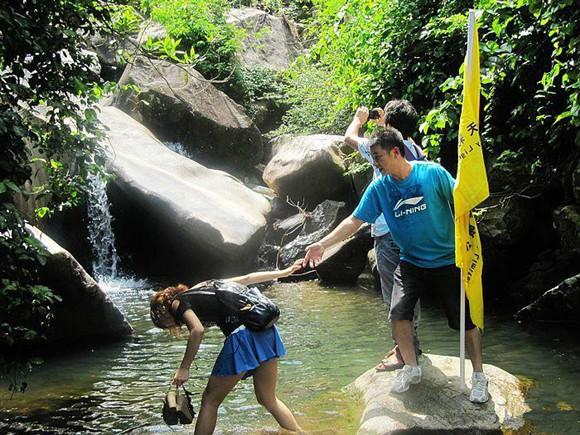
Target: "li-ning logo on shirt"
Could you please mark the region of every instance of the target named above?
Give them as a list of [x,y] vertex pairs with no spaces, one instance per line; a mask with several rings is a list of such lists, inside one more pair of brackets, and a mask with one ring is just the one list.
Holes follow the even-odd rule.
[[[398,201],[393,209],[396,218],[412,214],[421,211],[426,210],[428,204],[418,204],[423,200],[423,196],[414,197],[405,199],[401,199]],[[400,209],[405,205],[411,206],[404,209]]]

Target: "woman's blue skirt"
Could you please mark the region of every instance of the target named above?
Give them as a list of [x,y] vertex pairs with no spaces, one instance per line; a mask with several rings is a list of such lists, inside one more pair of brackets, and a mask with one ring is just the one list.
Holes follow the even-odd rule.
[[245,372],[243,379],[253,375],[258,366],[263,362],[286,355],[286,350],[276,327],[274,326],[266,330],[258,332],[253,332],[242,325],[230,334],[225,341],[222,350],[218,356],[212,371],[212,376],[229,376],[238,375]]

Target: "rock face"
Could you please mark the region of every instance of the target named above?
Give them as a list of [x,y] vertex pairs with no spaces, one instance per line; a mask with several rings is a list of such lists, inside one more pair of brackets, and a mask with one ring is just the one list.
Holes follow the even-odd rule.
[[[517,430],[524,425],[523,415],[530,410],[525,401],[518,379],[512,375],[494,366],[484,364],[484,370],[489,378],[490,399],[485,405],[471,404],[468,394],[461,392],[459,382],[459,358],[451,357],[426,354],[421,364],[423,372],[422,383],[410,387],[408,392],[401,394],[393,394],[389,392],[397,372],[377,372],[371,369],[358,378],[349,388],[362,395],[365,406],[358,435],[414,433],[501,434],[503,430]],[[470,380],[471,368],[469,362],[466,366],[466,377]]]
[[280,262],[279,267],[288,267],[296,260],[304,256],[306,247],[309,245],[318,241],[329,233],[348,215],[348,211],[344,203],[328,200],[318,205],[312,212],[307,215],[306,222],[303,224],[302,229],[297,237],[289,243],[285,244],[280,250],[279,260]]
[[298,32],[294,24],[284,18],[275,17],[261,10],[252,8],[233,9],[228,13],[227,22],[245,30],[246,36],[243,41],[239,56],[239,60],[242,65],[248,67],[258,67],[279,70],[287,69],[297,56],[301,48]]
[[181,143],[188,152],[188,156],[209,167],[241,173],[250,169],[262,159],[262,141],[260,132],[244,112],[243,108],[217,89],[199,73],[190,67],[179,66],[165,61],[149,59],[139,56],[128,65],[119,83],[120,85],[135,84],[141,90],[137,94],[131,90],[123,91],[116,97],[114,104],[151,130],[161,141]]
[[553,289],[547,291],[534,302],[518,311],[514,316],[516,320],[526,322],[556,323],[572,325],[580,325],[580,319],[577,314],[580,312],[580,273],[565,280]]
[[373,239],[372,239],[369,225],[363,225],[352,237],[327,249],[320,264],[316,268],[317,275],[323,283],[354,283],[362,272],[367,264],[367,257],[369,249],[373,246]]
[[343,200],[350,194],[350,179],[343,175],[345,168],[340,153],[340,147],[343,143],[341,136],[318,135],[293,137],[283,136],[274,141],[272,147],[273,157],[264,170],[263,179],[267,185],[277,193],[281,199],[289,198],[295,203],[301,203],[311,206],[318,204],[327,199]]
[[122,314],[93,279],[68,251],[62,248],[46,235],[36,228],[30,227],[31,232],[37,240],[41,242],[50,253],[46,264],[41,272],[42,283],[52,289],[62,298],[62,302],[54,304],[54,316],[52,327],[47,336],[50,343],[61,343],[74,342],[79,339],[88,339],[96,341],[102,341],[118,339],[132,335],[133,330]]
[[381,284],[380,277],[377,265],[376,253],[374,248],[368,251],[367,258],[370,270],[373,277],[374,287],[380,294],[381,290]]
[[266,215],[270,208],[268,200],[244,186],[235,178],[223,172],[209,169],[172,151],[157,140],[150,131],[121,111],[113,107],[104,107],[99,118],[109,130],[108,135],[111,151],[109,166],[115,176],[110,189],[119,252],[131,255],[134,271],[142,271],[147,275],[158,274],[181,279],[206,278],[220,274],[245,270],[253,261],[266,224]]

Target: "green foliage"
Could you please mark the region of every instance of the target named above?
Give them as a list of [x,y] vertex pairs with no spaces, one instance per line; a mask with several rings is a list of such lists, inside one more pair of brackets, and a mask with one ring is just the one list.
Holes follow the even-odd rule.
[[[433,156],[456,145],[463,84],[461,67],[465,53],[467,12],[474,3],[463,0],[316,0],[316,15],[308,31],[318,39],[304,59],[294,65],[288,92],[294,106],[287,115],[282,131],[343,133],[346,126],[344,111],[351,113],[359,105],[374,106],[383,105],[392,98],[407,98],[414,104],[422,116],[420,128],[423,144]],[[519,164],[528,165],[530,176],[559,175],[551,170],[565,159],[574,156],[575,131],[580,123],[579,82],[577,65],[579,40],[578,24],[580,13],[573,0],[554,2],[535,0],[500,1],[480,0],[474,5],[483,12],[479,19],[482,95],[482,135],[488,152],[499,156],[504,150],[516,150],[525,145],[526,149]],[[324,111],[316,117],[318,107]]]
[[[98,23],[109,23],[109,9],[103,7],[101,2],[90,0],[61,0],[57,2],[9,1],[0,9],[0,97],[0,189],[0,300],[0,375],[14,373],[15,367],[23,367],[20,362],[13,363],[13,349],[41,339],[51,324],[53,304],[59,301],[59,296],[42,284],[40,272],[46,261],[46,250],[25,230],[26,219],[37,219],[49,215],[53,210],[78,204],[85,189],[87,172],[100,172],[102,158],[98,152],[99,135],[97,128],[96,100],[105,92],[91,68],[95,64],[92,56],[83,50],[84,38],[98,31],[106,31]],[[18,198],[33,199],[38,205],[35,216],[24,216],[16,205]],[[22,187],[38,173],[45,173],[48,181],[31,189]]]
[[223,79],[231,75],[235,65],[235,54],[244,33],[226,22],[225,13],[229,8],[227,0],[215,0],[211,1],[199,0],[142,0],[141,5],[143,12],[163,25],[167,30],[170,37],[179,42],[179,49],[189,54],[191,59],[195,52],[197,59],[196,67],[209,79]]
[[283,93],[283,84],[282,79],[277,72],[270,69],[258,67],[252,68],[240,67],[237,68],[233,78],[234,85],[233,88],[237,92],[236,99],[245,107],[246,111],[251,118],[254,115],[258,107],[259,102],[265,99],[276,101]]

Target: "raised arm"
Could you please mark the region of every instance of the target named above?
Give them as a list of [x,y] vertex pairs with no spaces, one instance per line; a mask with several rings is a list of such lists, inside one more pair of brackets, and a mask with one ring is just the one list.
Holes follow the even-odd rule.
[[302,263],[304,267],[309,264],[311,268],[319,264],[326,248],[327,248],[346,239],[356,232],[364,222],[352,215],[342,221],[333,231],[318,242],[308,246],[306,249],[306,254]]
[[[174,376],[172,383],[179,386],[185,383],[189,377],[189,369],[199,349],[204,333],[204,328],[201,322],[192,309],[187,309],[183,315],[183,319],[189,331],[189,336],[186,349],[181,363]],[[174,301],[175,306],[173,308],[175,312],[180,301]]]
[[[360,130],[365,123],[369,120],[369,111],[366,107],[362,106],[357,109],[353,118],[345,133],[344,137],[345,143],[352,147],[355,151],[359,151],[358,147],[360,143],[365,139],[359,136]],[[374,109],[375,110],[379,111],[381,117],[377,120],[371,120],[371,122],[374,122],[380,125],[384,125],[384,111],[379,108]]]
[[297,271],[301,269],[303,260],[299,259],[294,262],[294,264],[287,268],[282,270],[269,271],[261,272],[256,272],[241,276],[234,277],[226,279],[225,281],[230,282],[236,282],[240,284],[248,286],[254,284],[269,281],[288,276]]

